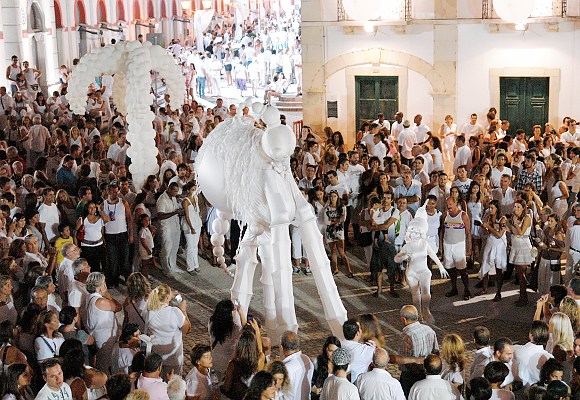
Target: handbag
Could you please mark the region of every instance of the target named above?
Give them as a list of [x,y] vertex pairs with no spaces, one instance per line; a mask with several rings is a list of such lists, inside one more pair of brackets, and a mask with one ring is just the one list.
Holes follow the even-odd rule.
[[75,236],[78,244],[80,247],[80,243],[84,241],[85,235],[85,229],[84,224],[81,219],[81,224],[79,228],[78,228]]

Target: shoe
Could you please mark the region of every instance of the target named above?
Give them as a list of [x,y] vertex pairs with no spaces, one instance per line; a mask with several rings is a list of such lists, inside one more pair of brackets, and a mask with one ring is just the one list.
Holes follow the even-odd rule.
[[497,293],[499,294],[496,294],[494,298],[492,300],[493,302],[497,302],[501,301],[502,297],[501,294]]
[[487,295],[485,294],[487,294],[487,291],[485,290],[481,290],[477,292],[476,291],[475,296]]
[[464,293],[463,299],[467,301],[468,300],[470,300],[471,296],[470,292],[468,291]]
[[393,291],[390,291],[389,293],[391,297],[395,298],[399,298],[400,296],[397,292]]
[[354,278],[354,274],[351,272],[349,272],[346,276],[349,278]]
[[197,275],[198,271],[198,269],[193,269],[191,270],[187,270],[186,272],[192,275]]
[[337,275],[339,273],[338,269],[334,270],[332,272],[333,275]]
[[301,270],[300,269],[299,267],[293,267],[293,274],[295,275],[299,274]]
[[373,297],[374,297],[378,298],[380,295],[381,294],[377,291],[373,293]]
[[452,290],[446,293],[445,296],[446,297],[454,297],[454,296],[458,295],[458,293],[457,289],[452,289]]
[[303,273],[307,276],[311,275],[312,273],[310,269],[311,268],[305,268],[303,271]]

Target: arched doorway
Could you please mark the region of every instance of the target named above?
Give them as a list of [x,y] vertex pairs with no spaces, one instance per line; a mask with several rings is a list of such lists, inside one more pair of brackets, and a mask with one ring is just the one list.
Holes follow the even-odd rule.
[[147,9],[148,17],[149,19],[153,19],[155,18],[155,14],[154,7],[152,0],[149,0],[148,3]]
[[136,0],[135,0],[133,4],[133,19],[135,20],[137,20],[141,19],[141,15],[139,2]]
[[97,5],[97,22],[107,22],[107,13],[106,6],[103,0],[99,0],[98,4]]
[[116,5],[117,11],[117,22],[122,21],[126,21],[125,16],[124,10],[124,6],[122,0],[117,0],[117,7]]
[[[63,29],[64,27],[62,21],[62,17],[61,10],[59,2],[55,0],[54,2],[56,33],[57,43],[57,47],[64,50],[65,46],[63,44]],[[66,64],[64,57],[64,51],[58,51],[58,61],[59,65]]]
[[[75,23],[77,27],[82,24],[86,24],[86,14],[83,2],[79,0],[77,0],[74,7]],[[79,58],[86,54],[88,50],[87,35],[86,29],[83,27],[78,28],[79,36]]]
[[29,13],[30,29],[33,33],[31,40],[31,65],[41,71],[42,75],[39,80],[39,83],[42,91],[47,95],[46,72],[46,53],[45,38],[44,31],[45,33],[44,15],[38,3],[32,2]]

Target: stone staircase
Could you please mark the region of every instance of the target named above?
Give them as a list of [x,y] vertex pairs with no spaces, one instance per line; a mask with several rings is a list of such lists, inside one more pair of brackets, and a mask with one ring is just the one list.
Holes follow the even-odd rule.
[[303,104],[301,96],[292,96],[284,95],[278,99],[274,98],[272,100],[272,105],[276,107],[281,112],[303,112]]

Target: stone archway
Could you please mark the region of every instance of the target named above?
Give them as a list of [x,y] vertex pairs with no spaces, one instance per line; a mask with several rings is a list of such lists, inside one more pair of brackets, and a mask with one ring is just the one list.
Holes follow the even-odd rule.
[[436,70],[434,66],[421,58],[408,53],[382,48],[369,48],[342,54],[328,61],[313,74],[310,82],[304,82],[306,87],[317,87],[316,83],[323,81],[337,72],[348,67],[353,67],[362,65],[379,64],[395,66],[407,68],[416,72],[423,76],[430,82],[433,92],[432,94],[438,95],[450,93],[451,88],[447,87],[441,74]]

